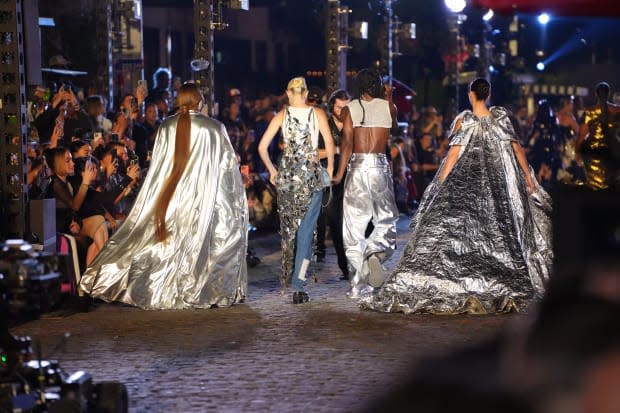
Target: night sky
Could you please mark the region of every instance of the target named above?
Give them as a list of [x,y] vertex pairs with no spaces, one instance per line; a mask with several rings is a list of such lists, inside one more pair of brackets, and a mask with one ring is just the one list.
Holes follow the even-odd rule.
[[[534,15],[521,15],[520,52],[522,59],[509,59],[505,68],[494,64],[498,71],[494,80],[508,82],[513,73],[528,73],[536,77],[536,82],[571,84],[591,86],[600,80],[606,80],[620,88],[620,19],[552,16],[548,25],[544,29],[538,24]],[[442,58],[454,52],[455,38],[448,26],[448,12],[442,0],[401,0],[393,2],[394,13],[403,22],[414,22],[417,26],[417,40],[400,40],[401,56],[394,58],[394,77],[417,89],[419,104],[443,104],[446,87],[441,84],[447,73]],[[243,81],[256,88],[262,87],[265,92],[281,92],[283,86],[291,75],[303,74],[307,70],[325,70],[324,12],[326,0],[250,0],[250,7],[268,6],[271,12],[270,30],[278,30],[298,37],[304,49],[298,54],[298,68],[295,73],[280,70],[275,73],[238,73],[216,65],[215,83],[226,87],[234,83],[243,88]],[[92,71],[93,42],[84,42],[84,36],[92,33],[93,17],[84,1],[77,7],[73,1],[63,0],[56,2],[40,2],[41,16],[55,16],[58,25],[56,34],[47,29],[43,30],[43,50],[52,54],[61,53],[67,55],[74,69]],[[365,20],[369,23],[369,40],[350,40],[351,49],[348,53],[348,70],[355,70],[374,65],[381,55],[381,39],[385,38],[385,6],[382,0],[347,0],[340,3],[351,8],[350,22]],[[468,6],[464,11],[468,18],[461,27],[468,44],[481,43],[483,35],[482,15],[485,11]],[[493,42],[495,52],[500,52],[509,36],[508,27],[511,16],[496,16],[491,21],[489,40]],[[193,0],[143,0],[143,7],[170,7],[185,9],[190,16],[193,8]],[[544,50],[548,68],[541,74],[534,67],[540,58],[534,56],[537,49]],[[225,34],[216,33],[215,50],[231,46],[222,40]],[[466,69],[479,70],[482,63],[474,60],[466,63]],[[324,79],[309,79],[309,83],[324,84]]]

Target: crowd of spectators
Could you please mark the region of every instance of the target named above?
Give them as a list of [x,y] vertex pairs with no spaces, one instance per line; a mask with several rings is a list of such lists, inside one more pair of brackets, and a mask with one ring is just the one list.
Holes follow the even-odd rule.
[[[143,178],[147,172],[158,127],[162,120],[175,112],[174,101],[175,91],[181,83],[180,79],[173,80],[169,71],[160,68],[153,76],[153,88],[149,90],[140,82],[134,92],[123,96],[109,113],[103,96],[93,94],[80,100],[78,91],[70,83],[62,83],[48,91],[40,87],[34,89],[32,104],[29,111],[28,182],[31,199],[50,197],[56,198],[56,231],[74,235],[79,242],[83,267],[90,263],[112,232],[123,222]],[[270,121],[286,103],[286,95],[265,94],[248,100],[238,88],[232,88],[227,92],[218,118],[224,125],[239,160],[241,173],[245,183],[252,229],[272,231],[278,229],[278,221],[275,190],[268,182],[268,175],[257,153],[257,146]],[[399,211],[406,215],[412,215],[426,187],[434,177],[449,146],[452,113],[443,115],[431,105],[418,110],[413,104],[411,113],[399,113],[398,131],[394,130],[386,151],[392,162],[394,190]],[[554,107],[546,99],[539,102],[534,115],[528,116],[524,106],[514,106],[513,121],[518,138],[524,146],[539,181],[548,188],[556,182],[578,182],[583,176],[575,160],[574,144],[578,128],[575,107],[571,98],[564,98]],[[324,106],[327,94],[315,87],[309,100]],[[276,163],[282,148],[280,139],[274,139],[268,151]]]

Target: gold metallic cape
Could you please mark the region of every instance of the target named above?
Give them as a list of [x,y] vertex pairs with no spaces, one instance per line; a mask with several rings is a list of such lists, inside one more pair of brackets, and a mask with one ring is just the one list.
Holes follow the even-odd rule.
[[222,123],[195,112],[190,112],[191,120],[190,157],[167,210],[166,220],[169,236],[165,243],[158,242],[154,234],[154,205],[166,179],[171,172],[178,115],[167,118],[159,128],[149,171],[132,209],[125,222],[109,240],[106,246],[81,278],[80,288],[94,297],[109,301],[117,301],[147,309],[209,308],[213,305],[228,306],[245,299],[247,289],[247,276],[246,261],[248,212],[244,189],[235,154]]
[[588,126],[588,134],[582,148],[584,165],[586,176],[586,185],[593,190],[597,190],[606,189],[613,185],[614,181],[618,177],[614,175],[613,161],[611,151],[612,140],[617,138],[620,128],[620,106],[612,104],[608,104],[608,111],[604,114],[599,104],[590,108],[585,111],[582,123]]

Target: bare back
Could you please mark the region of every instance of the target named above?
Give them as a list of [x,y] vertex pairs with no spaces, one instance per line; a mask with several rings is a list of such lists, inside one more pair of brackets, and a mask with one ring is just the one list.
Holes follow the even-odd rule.
[[353,129],[353,146],[352,153],[384,153],[390,133],[390,129],[379,127],[357,127]]

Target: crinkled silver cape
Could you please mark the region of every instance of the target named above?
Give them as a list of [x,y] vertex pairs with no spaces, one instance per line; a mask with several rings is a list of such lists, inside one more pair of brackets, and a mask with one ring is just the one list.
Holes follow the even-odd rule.
[[519,310],[531,300],[543,294],[552,263],[551,226],[550,216],[552,209],[550,197],[539,185],[533,195],[528,196],[523,173],[518,165],[511,143],[516,137],[506,109],[493,106],[490,116],[479,118],[466,110],[457,117],[462,119],[461,129],[451,136],[450,145],[461,145],[460,158],[442,184],[439,180],[442,165],[435,178],[425,192],[411,224],[412,232],[402,256],[388,280],[376,294],[362,299],[359,304],[364,308],[387,312],[449,314],[466,313],[494,313]]
[[154,235],[154,205],[166,179],[171,172],[178,115],[170,117],[159,127],[150,168],[133,207],[125,221],[109,240],[106,246],[83,275],[80,286],[88,294],[106,301],[117,301],[147,309],[209,308],[214,305],[229,306],[245,298],[247,290],[247,276],[246,261],[248,213],[244,189],[235,154],[222,123],[195,112],[191,112],[191,138],[190,155],[186,169],[177,186],[167,211],[166,220],[169,236],[165,243],[159,242]]

